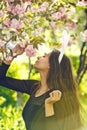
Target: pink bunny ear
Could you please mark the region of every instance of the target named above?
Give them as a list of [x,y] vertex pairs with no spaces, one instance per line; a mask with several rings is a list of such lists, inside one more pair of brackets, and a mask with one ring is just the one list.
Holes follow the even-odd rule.
[[69,33],[68,35],[66,30],[64,30],[62,34],[62,45],[59,51],[60,51],[59,60],[58,58],[59,62],[60,63],[62,59],[66,48],[68,44],[70,38]]

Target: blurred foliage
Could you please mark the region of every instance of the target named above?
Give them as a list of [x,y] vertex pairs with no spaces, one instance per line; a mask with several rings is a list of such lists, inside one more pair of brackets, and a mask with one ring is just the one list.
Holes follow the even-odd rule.
[[11,105],[6,106],[8,107],[6,107],[1,108],[0,106],[0,130],[25,130],[25,125],[22,118],[21,113],[22,115],[21,110],[22,112],[21,107],[14,107]]

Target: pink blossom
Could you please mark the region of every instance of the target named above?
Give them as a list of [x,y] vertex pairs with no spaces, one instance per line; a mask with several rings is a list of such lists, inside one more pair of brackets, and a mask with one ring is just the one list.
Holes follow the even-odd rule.
[[18,19],[13,18],[15,19],[10,20],[12,21],[8,20],[5,20],[4,22],[5,26],[6,24],[9,28],[20,29],[23,27],[23,23],[22,22],[17,20]]
[[16,0],[5,0],[5,2],[14,2]]
[[30,57],[32,57],[36,55],[36,49],[32,47],[34,46],[32,45],[28,45],[25,49],[26,55]]
[[44,3],[40,6],[39,11],[41,12],[45,12],[47,9],[49,5],[48,2],[42,2]]
[[15,11],[15,7],[14,4],[7,4],[7,11],[11,12],[12,14],[16,15]]
[[20,4],[17,4],[15,7],[14,4],[7,4],[7,11],[8,11],[15,15],[19,15],[19,16],[24,13],[26,9],[26,6],[23,2],[20,6]]
[[38,32],[41,33],[45,30],[41,27],[39,29],[38,27]]
[[55,29],[56,29],[56,22],[52,21],[51,20],[51,24],[50,22],[52,28]]
[[65,19],[66,17],[66,8],[62,7],[60,7],[59,10],[60,16],[59,14],[59,19]]
[[0,17],[2,18],[4,16],[4,12],[0,11]]
[[32,13],[36,12],[40,12],[39,8],[35,7],[31,7],[31,12],[34,12]]
[[13,18],[15,19],[12,19],[10,27],[16,29],[21,29],[23,27],[23,23],[22,22],[17,20],[18,19]]
[[54,13],[52,15],[52,19],[54,20],[58,20],[59,19],[58,14],[59,16],[59,12]]
[[47,3],[49,2],[44,2],[43,4],[38,7],[32,7],[31,10],[33,12],[45,12],[47,9],[49,4]]
[[7,24],[7,27],[10,27],[11,23],[11,21],[10,20],[6,20],[3,22],[6,26]]
[[3,46],[7,43],[6,42],[0,39],[0,47],[5,47]]
[[76,29],[77,25],[75,22],[70,22],[65,25],[67,26],[71,29]]
[[18,15],[22,15],[20,14],[24,13],[26,8],[25,8],[24,4],[21,5],[17,4],[15,8],[15,13]]
[[60,8],[58,12],[52,14],[52,18],[53,20],[64,19],[66,18],[66,9],[64,8]]
[[83,0],[79,2],[78,0],[78,3],[75,5],[80,6],[87,6],[87,0]]

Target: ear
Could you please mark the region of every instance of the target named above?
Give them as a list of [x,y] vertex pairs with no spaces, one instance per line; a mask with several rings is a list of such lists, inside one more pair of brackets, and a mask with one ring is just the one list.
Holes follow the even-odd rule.
[[50,65],[48,65],[48,70],[50,67]]

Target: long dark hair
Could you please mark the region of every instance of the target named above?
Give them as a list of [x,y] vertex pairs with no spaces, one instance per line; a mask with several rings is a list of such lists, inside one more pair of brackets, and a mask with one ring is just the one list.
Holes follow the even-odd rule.
[[72,71],[71,63],[69,58],[68,57],[64,55],[60,64],[59,63],[59,59],[58,61],[60,53],[58,50],[53,50],[51,53],[50,58],[49,56],[49,60],[50,68],[48,73],[47,82],[48,86],[50,86],[50,89],[57,89],[61,91],[62,92],[62,96],[61,100],[54,104],[55,106],[55,114],[58,114],[57,118],[58,116],[59,128],[60,126],[59,130],[77,130],[80,126],[81,128],[82,122],[81,124],[80,109],[80,105],[78,96],[77,92],[77,88],[78,88],[74,77]]

